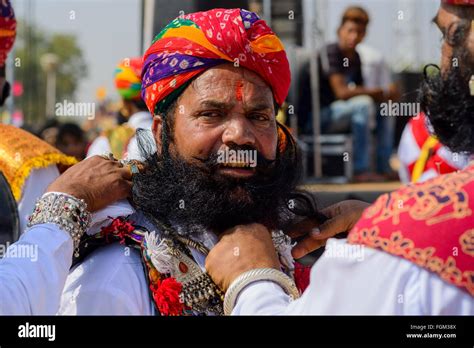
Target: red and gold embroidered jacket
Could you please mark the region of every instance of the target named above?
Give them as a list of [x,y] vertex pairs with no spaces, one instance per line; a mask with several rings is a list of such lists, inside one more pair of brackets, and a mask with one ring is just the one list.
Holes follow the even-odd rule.
[[406,186],[396,191],[381,196],[373,205],[366,209],[361,218],[348,236],[348,242],[352,244],[360,244],[379,249],[389,253],[406,259],[430,271],[434,272],[444,280],[459,287],[474,296],[474,163],[463,170],[434,178],[423,183]]

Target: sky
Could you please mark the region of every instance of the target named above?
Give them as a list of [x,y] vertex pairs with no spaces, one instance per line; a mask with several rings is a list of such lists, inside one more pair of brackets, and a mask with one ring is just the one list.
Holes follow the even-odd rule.
[[[140,55],[140,0],[11,0],[17,17],[25,19],[28,3],[34,6],[34,20],[37,26],[50,33],[71,33],[76,35],[88,67],[88,75],[82,80],[75,101],[94,101],[98,86],[106,86],[107,96],[113,99],[119,98],[113,84],[113,74],[115,66],[122,58]],[[327,12],[324,16],[327,22],[325,29],[328,41],[334,41],[341,14],[349,4],[360,4],[368,10],[371,20],[365,42],[379,49],[393,66],[401,64],[400,55],[417,59],[419,65],[439,60],[439,35],[430,21],[439,5],[439,0],[327,0]],[[401,39],[407,31],[416,33],[418,40]],[[405,18],[398,21],[396,17],[401,9]]]
[[18,18],[25,18],[28,3],[32,3],[35,10],[34,19],[38,27],[50,33],[68,33],[75,34],[82,49],[88,69],[88,76],[82,80],[76,95],[77,102],[89,102],[95,100],[96,91],[99,86],[105,86],[109,97],[116,99],[118,95],[113,84],[113,74],[116,65],[121,59],[140,55],[140,1],[136,0],[12,0],[12,5]]

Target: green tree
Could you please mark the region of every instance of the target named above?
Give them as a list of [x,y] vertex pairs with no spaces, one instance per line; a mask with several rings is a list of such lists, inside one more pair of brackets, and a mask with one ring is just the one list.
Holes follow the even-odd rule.
[[82,51],[75,36],[71,34],[48,34],[37,28],[20,21],[18,25],[17,40],[14,53],[15,57],[14,67],[15,71],[15,79],[23,84],[24,94],[15,100],[16,108],[22,109],[26,123],[37,127],[46,120],[46,74],[42,69],[40,61],[42,56],[47,53],[54,53],[58,58],[58,63],[56,79],[56,102],[62,102],[65,98],[69,101],[74,101],[75,93],[81,79],[87,75],[87,70]]

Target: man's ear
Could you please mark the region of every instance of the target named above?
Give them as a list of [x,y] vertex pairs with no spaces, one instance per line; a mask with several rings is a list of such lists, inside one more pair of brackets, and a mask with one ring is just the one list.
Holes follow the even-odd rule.
[[163,120],[161,116],[162,115],[156,115],[153,117],[152,130],[155,141],[158,153],[161,153],[162,145],[162,134]]

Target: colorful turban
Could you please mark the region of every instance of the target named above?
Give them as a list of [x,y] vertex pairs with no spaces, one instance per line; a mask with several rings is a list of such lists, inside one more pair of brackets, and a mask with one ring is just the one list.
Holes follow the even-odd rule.
[[474,0],[442,0],[442,2],[448,4],[456,6],[458,5],[465,6],[474,6]]
[[16,35],[16,21],[13,9],[11,5],[9,0],[0,1],[0,67],[4,66],[6,58],[12,47],[14,43]]
[[237,63],[241,66],[253,71],[261,76],[272,89],[276,103],[281,105],[287,96],[290,83],[290,72],[289,65],[283,45],[267,24],[254,13],[241,9],[215,9],[205,12],[192,13],[175,19],[158,34],[144,56],[144,67],[142,77],[142,97],[152,114],[158,113],[165,109],[182,91],[195,76],[208,69],[227,62]]
[[135,58],[127,58],[121,61],[115,70],[115,84],[119,93],[124,100],[137,100],[141,98],[140,94],[141,86],[142,61],[142,57],[137,57]]

